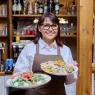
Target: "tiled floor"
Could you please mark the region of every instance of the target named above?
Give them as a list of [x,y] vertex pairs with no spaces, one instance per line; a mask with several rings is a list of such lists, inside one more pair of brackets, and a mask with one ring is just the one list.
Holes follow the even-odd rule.
[[[66,91],[66,95],[76,95],[76,83],[72,83],[74,84],[66,85],[65,84]],[[92,95],[94,95],[94,74],[92,74]]]

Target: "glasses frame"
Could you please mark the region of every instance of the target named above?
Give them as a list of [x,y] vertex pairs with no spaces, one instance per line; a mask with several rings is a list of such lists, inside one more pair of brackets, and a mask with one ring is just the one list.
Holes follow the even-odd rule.
[[[50,25],[49,24],[49,28],[47,29],[44,28],[44,25],[47,25],[45,24],[40,24],[43,25],[43,28],[45,30],[49,30],[50,28],[50,27],[54,30],[57,30],[58,28],[58,27],[55,29],[53,29],[52,25],[54,24]],[[57,26],[58,26],[58,25],[57,24]]]

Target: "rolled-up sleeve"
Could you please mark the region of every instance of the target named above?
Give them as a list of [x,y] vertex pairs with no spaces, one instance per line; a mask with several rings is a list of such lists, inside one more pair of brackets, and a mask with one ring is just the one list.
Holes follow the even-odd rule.
[[[14,68],[14,72],[18,72],[22,73],[23,72],[27,72],[31,70],[32,66],[29,66],[33,63],[30,64],[30,62],[28,58],[27,59],[28,55],[27,57],[28,53],[28,47],[26,45],[20,54],[18,58]],[[32,60],[32,57],[31,58]],[[31,62],[32,62],[32,61],[31,60]]]

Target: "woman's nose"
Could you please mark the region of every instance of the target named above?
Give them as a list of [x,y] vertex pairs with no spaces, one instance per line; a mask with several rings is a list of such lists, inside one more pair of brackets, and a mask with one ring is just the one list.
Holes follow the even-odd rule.
[[52,27],[50,26],[49,30],[52,31]]

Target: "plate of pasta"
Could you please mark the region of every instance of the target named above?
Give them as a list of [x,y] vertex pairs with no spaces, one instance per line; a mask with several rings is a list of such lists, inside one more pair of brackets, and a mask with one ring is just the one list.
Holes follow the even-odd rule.
[[55,61],[51,61],[45,62],[40,64],[42,70],[46,73],[59,76],[64,76],[72,74],[78,71],[78,67],[73,65],[74,64],[67,64],[62,60],[57,60]]
[[30,77],[30,75],[26,73],[27,74],[20,75],[14,78],[11,78],[7,80],[7,85],[14,88],[19,88],[23,89],[34,88],[41,86],[47,83],[51,80],[51,77],[48,75],[47,74],[35,73]]

